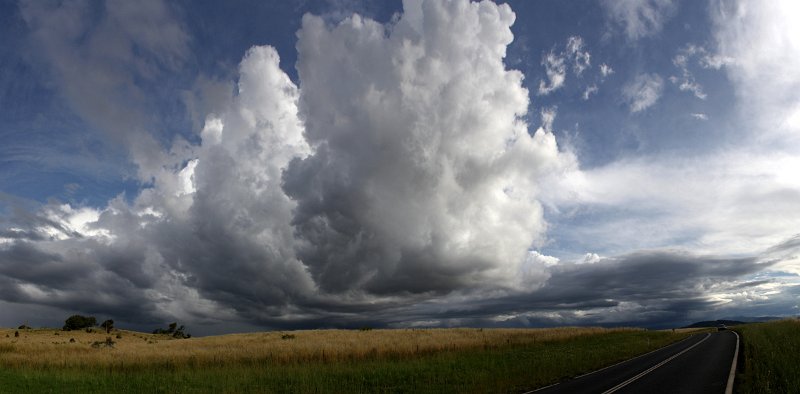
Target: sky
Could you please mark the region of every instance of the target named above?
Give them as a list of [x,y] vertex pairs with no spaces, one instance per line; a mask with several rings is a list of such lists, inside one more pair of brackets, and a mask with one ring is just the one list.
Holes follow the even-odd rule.
[[187,1],[1,1],[0,6],[0,271],[0,326],[60,326],[68,315],[78,313],[114,319],[119,327],[149,330],[177,320],[196,335],[259,330],[371,327],[540,327],[570,325],[674,327],[701,320],[747,316],[797,316],[800,312],[800,11],[795,0],[680,0],[516,1],[418,0],[373,2],[349,0],[191,2]]

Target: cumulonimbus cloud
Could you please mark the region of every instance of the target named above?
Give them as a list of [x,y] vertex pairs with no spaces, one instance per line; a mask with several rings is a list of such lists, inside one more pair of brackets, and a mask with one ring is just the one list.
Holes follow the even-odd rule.
[[[573,155],[559,151],[554,135],[544,128],[532,132],[523,119],[530,103],[521,72],[505,68],[504,59],[515,17],[509,6],[461,1],[405,1],[403,14],[388,25],[354,15],[335,25],[307,14],[297,35],[299,87],[279,67],[278,53],[271,47],[254,47],[243,57],[236,91],[207,116],[198,144],[177,139],[170,150],[149,156],[147,175],[153,186],[143,190],[129,203],[121,196],[100,209],[51,204],[32,214],[11,217],[0,243],[5,300],[60,306],[65,302],[83,302],[83,309],[117,315],[143,317],[175,316],[198,320],[214,317],[270,322],[313,320],[326,315],[344,316],[369,305],[401,305],[455,292],[494,289],[536,289],[547,277],[543,270],[530,268],[529,248],[542,244],[546,227],[538,197],[543,176],[576,165]],[[9,261],[30,261],[28,270],[15,269]],[[98,293],[118,296],[93,298]],[[53,273],[37,277],[37,270]]]

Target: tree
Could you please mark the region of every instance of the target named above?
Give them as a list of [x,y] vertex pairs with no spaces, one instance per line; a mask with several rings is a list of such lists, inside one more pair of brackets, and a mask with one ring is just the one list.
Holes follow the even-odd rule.
[[114,327],[114,321],[111,319],[107,319],[109,320],[105,320],[100,326],[105,329],[107,333],[110,333],[111,331]]
[[72,330],[79,330],[85,328],[89,328],[97,325],[96,318],[91,316],[71,315],[65,322],[63,329],[67,331]]

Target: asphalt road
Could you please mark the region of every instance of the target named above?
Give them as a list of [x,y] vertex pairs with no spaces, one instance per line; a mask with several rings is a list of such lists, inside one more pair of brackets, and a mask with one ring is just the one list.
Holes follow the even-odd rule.
[[738,340],[737,336],[732,330],[712,333],[696,334],[687,339],[630,360],[551,386],[532,392],[536,394],[568,393],[725,393],[727,388]]

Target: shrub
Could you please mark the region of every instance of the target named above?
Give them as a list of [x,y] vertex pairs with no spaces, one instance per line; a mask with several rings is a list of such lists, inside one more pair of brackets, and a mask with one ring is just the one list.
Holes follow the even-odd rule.
[[281,337],[281,339],[286,340],[295,339],[295,335],[291,334],[283,334]]
[[115,343],[112,339],[111,337],[107,337],[105,341],[97,341],[93,342],[91,346],[94,348],[107,347],[114,348]]
[[32,328],[28,326],[24,324],[22,325],[21,325],[17,328],[23,330],[27,329],[31,329]]
[[[91,316],[71,315],[65,322],[63,329],[67,331],[72,330],[78,330],[95,326],[97,323],[96,318]],[[91,332],[90,330],[86,332]]]
[[19,331],[15,331],[14,335],[15,337],[19,337]]

